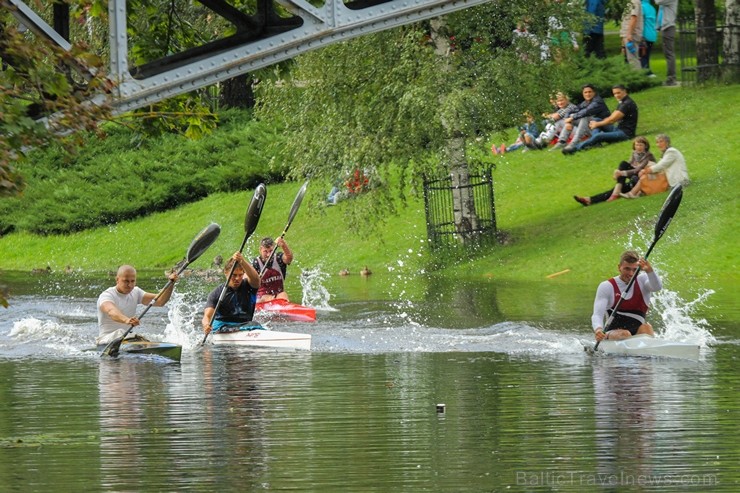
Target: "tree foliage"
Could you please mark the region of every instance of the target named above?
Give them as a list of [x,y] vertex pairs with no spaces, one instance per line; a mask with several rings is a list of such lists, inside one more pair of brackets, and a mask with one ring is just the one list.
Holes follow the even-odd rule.
[[[261,85],[259,116],[278,120],[285,126],[288,137],[286,146],[275,151],[280,159],[291,163],[291,175],[296,178],[309,177],[322,180],[327,186],[358,168],[369,170],[376,187],[356,200],[350,220],[366,220],[368,213],[378,217],[395,209],[394,193],[386,185],[390,173],[400,173],[404,186],[417,184],[420,175],[447,171],[446,150],[452,137],[462,137],[466,142],[480,145],[491,132],[504,129],[520,122],[524,111],[540,112],[548,107],[549,95],[567,81],[571,54],[568,46],[553,47],[548,58],[542,58],[542,45],[549,45],[550,16],[557,16],[566,31],[577,31],[582,21],[582,9],[565,3],[511,2],[495,1],[488,4],[447,16],[436,34],[449,38],[450,52],[439,53],[432,39],[433,31],[429,22],[414,24],[341,43],[299,57],[290,73],[281,72]],[[512,30],[523,20],[527,20],[531,36],[514,40]],[[393,190],[403,200],[403,188]]]
[[100,58],[90,52],[84,44],[74,44],[69,52],[59,49],[28,32],[19,32],[16,20],[4,9],[0,14],[0,56],[2,64],[0,71],[0,195],[14,195],[23,191],[24,183],[17,171],[17,165],[24,159],[28,150],[54,141],[62,143],[72,149],[75,144],[75,132],[82,130],[97,131],[98,123],[109,115],[109,107],[91,104],[87,101],[94,95],[105,91],[107,82]]

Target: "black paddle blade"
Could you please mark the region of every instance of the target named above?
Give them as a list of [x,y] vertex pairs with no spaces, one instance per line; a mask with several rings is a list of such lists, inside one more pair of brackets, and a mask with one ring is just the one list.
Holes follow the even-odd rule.
[[192,241],[186,253],[186,264],[189,264],[193,262],[198,258],[213,244],[220,234],[221,229],[219,225],[215,223],[212,223],[201,231]]
[[672,190],[666,200],[662,208],[655,227],[655,240],[659,239],[665,232],[675,214],[682,200],[683,188],[681,184],[677,184]]
[[254,232],[258,224],[266,199],[267,190],[265,184],[259,184],[255,190],[246,214],[244,228],[245,228],[246,238],[250,237]]
[[[213,244],[220,234],[220,225],[212,223],[201,231],[192,241],[186,253],[185,261],[179,266],[178,276],[184,271],[187,266],[198,258]],[[109,343],[102,351],[101,356],[105,356],[116,357],[119,353],[122,342],[134,326],[132,325],[122,337],[117,338]],[[137,318],[141,319],[159,298],[163,292],[174,283],[171,279],[166,285],[149,304],[142,313]]]
[[[291,224],[300,207],[307,188],[309,182],[307,180],[300,189],[293,203],[290,213],[288,221],[288,226]],[[286,229],[287,232],[287,226]]]

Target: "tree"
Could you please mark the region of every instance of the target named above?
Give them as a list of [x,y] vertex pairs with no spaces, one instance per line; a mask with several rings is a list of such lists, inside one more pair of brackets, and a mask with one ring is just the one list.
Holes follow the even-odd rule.
[[724,62],[726,74],[729,80],[736,82],[740,79],[740,2],[737,0],[726,0],[724,43],[723,49],[724,55]]
[[[286,129],[287,143],[275,153],[292,167],[290,173],[296,178],[309,177],[328,186],[359,168],[371,174],[371,189],[348,206],[348,220],[354,224],[367,224],[370,216],[373,224],[395,210],[397,199],[403,200],[408,187],[418,186],[421,175],[448,173],[452,170],[466,172],[482,167],[479,157],[486,136],[520,123],[525,109],[538,114],[547,108],[549,95],[565,81],[570,65],[566,62],[555,64],[541,56],[550,36],[548,18],[552,15],[580,27],[582,8],[561,3],[511,2],[496,1],[428,23],[415,24],[333,45],[297,58],[292,73],[279,73],[273,81],[263,83],[258,116],[280,120]],[[470,228],[475,217],[462,196],[458,205],[457,228]],[[530,39],[513,41],[512,30],[523,19],[529,19]],[[402,183],[400,188],[389,188],[391,174]]]
[[719,63],[719,45],[718,41],[716,9],[714,0],[696,0],[695,7],[696,31],[697,82],[704,82],[717,78]]
[[21,32],[15,18],[3,9],[0,13],[0,56],[2,63],[0,74],[0,169],[0,196],[14,195],[22,192],[24,185],[23,180],[17,170],[28,149],[45,145],[54,141],[74,149],[76,131],[84,130],[98,132],[98,122],[107,118],[110,113],[109,108],[104,105],[95,105],[87,102],[95,95],[105,91],[108,85],[100,58],[90,53],[85,44],[74,44],[69,51],[62,50],[27,31]]
[[254,107],[255,103],[255,97],[252,85],[253,79],[250,74],[243,74],[227,80],[222,83],[219,98],[221,107],[248,109]]

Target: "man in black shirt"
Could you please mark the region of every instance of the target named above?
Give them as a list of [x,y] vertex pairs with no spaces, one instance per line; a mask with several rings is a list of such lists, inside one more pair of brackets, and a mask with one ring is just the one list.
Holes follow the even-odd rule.
[[592,130],[592,134],[590,138],[579,143],[572,143],[564,148],[562,152],[565,154],[571,154],[602,142],[610,143],[628,140],[633,138],[636,134],[638,119],[638,108],[636,104],[629,96],[626,89],[623,85],[616,85],[612,87],[612,93],[619,103],[617,107],[608,117],[601,120],[594,119],[588,124]]

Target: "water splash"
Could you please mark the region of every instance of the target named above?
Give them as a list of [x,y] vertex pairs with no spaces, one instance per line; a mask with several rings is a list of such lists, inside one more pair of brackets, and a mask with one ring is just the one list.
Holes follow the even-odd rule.
[[[668,281],[668,275],[661,272],[656,265],[660,265],[660,254],[650,256],[650,263],[663,281],[664,289],[652,295],[653,315],[659,314],[664,326],[662,330],[656,327],[656,335],[672,340],[687,342],[692,342],[705,346],[715,343],[716,340],[709,330],[709,323],[704,319],[695,319],[691,316],[698,308],[704,306],[707,299],[715,292],[710,289],[702,290],[694,301],[686,301],[677,293],[666,288]],[[649,244],[654,240],[652,228],[640,228],[649,220],[645,217],[639,215],[635,220],[635,228],[629,235],[627,248],[635,250],[643,254],[643,251],[634,246],[636,243],[643,244]],[[677,243],[680,239],[680,235],[665,235],[660,241],[668,244]]]
[[329,305],[331,295],[327,288],[323,285],[329,275],[323,272],[320,265],[308,269],[303,269],[300,278],[303,295],[301,304],[305,306],[309,306],[321,311],[338,311],[334,308]]
[[695,319],[691,316],[698,308],[704,306],[707,300],[715,291],[708,289],[700,292],[693,301],[684,301],[678,293],[665,289],[653,294],[653,304],[656,310],[661,316],[664,328],[656,333],[661,336],[671,340],[694,342],[705,346],[713,344],[716,340],[709,330],[709,323],[704,319]]
[[88,338],[88,334],[77,325],[64,324],[53,320],[44,320],[31,317],[15,321],[8,334],[10,341],[6,346],[11,349],[10,354],[17,356],[57,356],[62,357],[72,355],[80,355],[85,353],[85,349],[80,346]]
[[169,307],[168,314],[168,321],[164,333],[164,340],[177,344],[182,346],[184,350],[189,350],[194,348],[201,342],[203,335],[199,328],[201,327],[200,318],[202,315],[202,306],[204,303],[198,293],[178,292],[174,293],[167,305]]
[[389,265],[388,272],[395,277],[395,281],[391,282],[388,294],[389,299],[396,300],[391,302],[391,306],[397,311],[396,315],[403,321],[413,326],[422,326],[426,321],[412,319],[408,311],[414,311],[414,304],[409,295],[409,286],[418,282],[418,275],[425,275],[425,269],[420,269],[416,274],[410,274],[408,269],[405,269],[407,263],[411,263],[411,257],[420,256],[421,252],[415,252],[414,248],[409,248],[405,253],[397,258],[396,265]]

